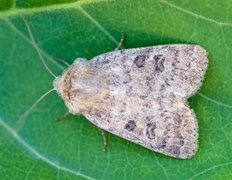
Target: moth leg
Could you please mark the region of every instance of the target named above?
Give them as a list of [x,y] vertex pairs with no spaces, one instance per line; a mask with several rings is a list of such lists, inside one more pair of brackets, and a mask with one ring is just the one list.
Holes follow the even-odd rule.
[[59,62],[68,67],[71,65],[68,63],[68,62],[61,58],[58,57],[54,57],[52,58]]
[[102,136],[103,140],[103,151],[107,152],[105,151],[107,151],[108,143],[107,137],[105,131],[103,129],[99,128],[98,128]]
[[124,32],[121,34],[121,38],[119,43],[115,50],[118,50],[122,48],[122,45],[124,41],[125,37],[125,33]]
[[62,121],[69,117],[71,114],[71,112],[70,114],[68,110],[64,115],[57,117],[56,121],[57,120],[58,121]]

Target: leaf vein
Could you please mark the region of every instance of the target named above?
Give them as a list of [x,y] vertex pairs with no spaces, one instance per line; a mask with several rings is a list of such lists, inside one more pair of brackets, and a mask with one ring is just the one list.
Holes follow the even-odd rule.
[[160,0],[161,3],[168,5],[168,6],[178,10],[186,14],[188,14],[194,17],[210,22],[218,25],[220,26],[224,25],[222,26],[232,26],[232,23],[222,22],[216,20],[211,18],[206,17],[202,15],[197,14],[191,11],[185,9],[176,5],[165,0]]
[[223,163],[216,165],[215,165],[204,170],[200,172],[189,178],[187,179],[190,180],[195,179],[197,177],[203,174],[215,169],[221,167],[225,166],[232,165],[232,162],[226,162],[228,163]]
[[39,7],[27,8],[16,8],[16,4],[13,3],[12,8],[11,8],[7,11],[0,12],[0,19],[4,19],[11,16],[19,16],[31,14],[36,13],[51,11],[62,9],[72,9],[76,8],[81,5],[83,4],[100,3],[108,0],[78,0],[80,1],[76,1],[69,3],[54,4],[46,6]]
[[221,106],[223,106],[230,109],[232,108],[232,105],[230,105],[220,102],[209,97],[199,92],[196,94],[200,94],[199,95],[207,100],[212,102]]
[[[7,19],[5,22],[7,23],[9,27],[21,37],[27,42],[32,45],[33,49],[34,48],[33,43],[30,39],[19,30],[18,29],[18,28],[13,25],[15,24],[13,24]],[[52,58],[44,51],[40,48],[38,47],[40,52],[51,62],[55,65],[62,70],[64,70],[64,67],[62,66]]]
[[93,16],[92,16],[80,6],[78,8],[82,14],[86,17],[99,29],[113,42],[117,45],[120,43],[105,29]]
[[54,167],[59,170],[60,169],[64,171],[68,172],[77,176],[78,176],[91,180],[95,179],[94,178],[81,173],[65,167],[58,164],[52,161],[46,157],[41,154],[29,144],[25,141],[18,135],[16,131],[15,131],[1,119],[0,120],[0,125],[5,128],[10,135],[11,135],[22,145],[30,152],[34,155],[39,159],[40,159],[50,165]]

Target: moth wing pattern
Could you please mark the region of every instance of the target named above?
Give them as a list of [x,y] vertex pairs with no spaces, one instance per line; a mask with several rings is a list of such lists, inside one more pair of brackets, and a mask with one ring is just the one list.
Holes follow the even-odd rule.
[[139,48],[107,53],[96,57],[90,60],[90,64],[99,71],[103,71],[107,76],[106,82],[110,92],[107,98],[102,101],[102,105],[91,109],[84,114],[88,119],[99,127],[114,134],[158,152],[171,156],[184,159],[190,157],[195,154],[198,146],[198,124],[194,112],[188,106],[186,99],[191,95],[200,87],[207,65],[206,51],[202,47],[195,45],[167,45],[163,46],[157,46],[145,48]]
[[[184,97],[193,95],[199,88],[204,77],[205,72],[207,68],[208,62],[207,57],[207,53],[204,48],[198,45],[184,44],[175,44],[173,45],[167,45],[153,46],[145,48],[139,48],[129,49],[114,51],[100,55],[92,59],[90,63],[94,66],[100,69],[108,68],[106,74],[116,77],[122,77],[126,78],[129,76],[133,76],[133,79],[142,80],[144,83],[144,77],[151,81],[155,79],[151,79],[156,77],[156,85],[159,80],[162,84],[164,80],[165,83],[171,91],[174,86],[176,93]],[[126,72],[130,71],[130,73]],[[143,89],[145,88],[143,85]]]
[[[198,136],[197,132],[198,128],[194,113],[187,107],[182,104],[178,109],[173,109],[168,111],[164,111],[158,114],[155,110],[150,113],[154,115],[148,115],[143,111],[133,114],[121,115],[120,117],[116,116],[112,116],[112,118],[108,119],[109,124],[105,124],[99,123],[98,118],[90,114],[86,115],[88,119],[99,127],[116,135],[123,138],[133,142],[141,145],[152,150],[174,157],[179,158],[189,158],[194,155],[197,149],[197,142]],[[107,122],[104,118],[104,123]],[[131,102],[128,104],[132,106]]]
[[188,107],[187,98],[195,93],[200,86],[204,76],[207,66],[207,53],[203,48],[197,45],[181,44],[177,45],[165,45],[114,51],[102,54],[88,61],[81,59],[77,59],[63,74],[54,81],[54,87],[64,100],[66,105],[71,113],[76,114],[82,114],[91,122],[102,129],[153,150],[170,156],[184,159],[193,156],[197,150],[198,132],[198,127],[196,118],[194,112]]

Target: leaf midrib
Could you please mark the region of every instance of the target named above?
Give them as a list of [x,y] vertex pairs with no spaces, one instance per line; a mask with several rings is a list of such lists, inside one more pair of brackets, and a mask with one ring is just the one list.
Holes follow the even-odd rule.
[[75,171],[73,170],[60,165],[52,161],[46,157],[41,154],[29,144],[22,139],[15,130],[14,130],[8,125],[4,121],[1,117],[0,119],[0,124],[6,131],[14,138],[23,146],[30,152],[37,157],[37,158],[42,160],[48,164],[58,169],[58,170],[62,170],[68,172],[77,176],[78,176],[91,180],[95,179],[94,178],[86,175],[78,171]]
[[54,4],[46,6],[35,7],[31,8],[12,8],[6,11],[4,11],[0,12],[0,19],[5,19],[11,16],[20,16],[34,13],[38,13],[46,11],[52,11],[62,9],[76,9],[81,7],[81,5],[83,5],[93,3],[98,3],[112,1],[110,0],[79,0],[81,1],[69,2],[71,3]]
[[[21,9],[14,8],[14,6],[10,9],[9,10],[0,12],[0,19],[2,19],[6,18],[10,16],[21,15],[25,15],[33,13],[39,13],[45,11],[50,11],[62,9],[66,9],[70,8],[71,9],[80,8],[82,4],[83,5],[93,3],[97,3],[113,1],[114,0],[79,0],[81,1],[77,1],[68,3],[54,4],[46,6],[35,7],[31,8],[19,8]],[[188,14],[196,18],[197,18],[216,24],[220,26],[232,26],[232,23],[222,22],[193,12],[185,9],[176,5],[165,0],[159,0],[159,2],[164,4],[186,14]]]

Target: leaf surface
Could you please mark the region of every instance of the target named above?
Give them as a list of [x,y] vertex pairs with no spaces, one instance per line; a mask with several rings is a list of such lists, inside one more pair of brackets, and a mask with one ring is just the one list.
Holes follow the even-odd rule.
[[[47,1],[43,0],[35,1],[31,0],[9,1],[0,0],[0,113],[0,179],[137,179],[230,179],[232,175],[232,145],[232,65],[231,61],[232,57],[232,11],[231,0],[225,0],[221,2],[207,0],[203,1],[199,0],[190,1],[178,0],[161,1],[144,0],[126,0],[110,1],[106,0],[98,1],[51,0]],[[107,153],[103,152],[102,138],[99,130],[82,116],[72,116],[60,122],[56,121],[57,117],[62,116],[67,111],[63,102],[56,93],[49,94],[23,121],[17,130],[15,125],[20,116],[43,94],[52,88],[53,77],[46,70],[40,60],[30,39],[29,34],[22,17],[26,19],[32,31],[34,37],[48,65],[56,75],[60,75],[65,67],[56,59],[63,59],[71,64],[78,56],[90,59],[95,56],[115,49],[120,39],[121,32],[126,32],[126,38],[123,48],[129,48],[174,43],[188,43],[201,45],[208,51],[209,65],[203,85],[199,92],[189,99],[190,106],[195,111],[199,125],[199,148],[197,154],[190,160],[180,160],[168,157],[154,152],[110,134],[107,134],[110,140]]]

